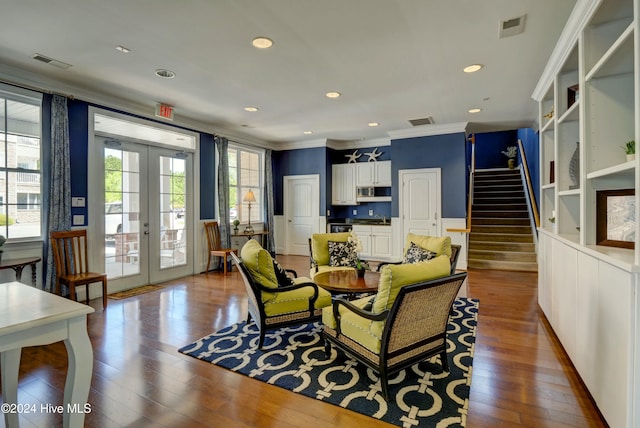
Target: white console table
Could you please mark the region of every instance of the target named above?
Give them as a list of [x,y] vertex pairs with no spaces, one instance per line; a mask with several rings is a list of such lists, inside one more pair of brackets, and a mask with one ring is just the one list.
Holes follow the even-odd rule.
[[[65,383],[63,409],[63,427],[82,427],[84,423],[84,412],[91,409],[87,402],[93,366],[93,353],[86,326],[86,315],[95,311],[91,307],[35,288],[18,282],[0,284],[0,363],[4,403],[17,404],[17,390],[21,351],[22,347],[45,345],[64,340],[68,355],[68,371]],[[4,412],[6,427],[19,427],[19,412]],[[59,407],[61,403],[46,403]]]

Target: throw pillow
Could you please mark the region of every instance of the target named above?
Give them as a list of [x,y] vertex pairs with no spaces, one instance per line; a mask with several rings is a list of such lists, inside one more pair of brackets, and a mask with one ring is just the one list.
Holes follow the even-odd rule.
[[352,243],[348,242],[344,242],[328,241],[329,253],[329,266],[335,267],[339,266],[343,266],[352,267],[356,265],[356,253]]
[[289,276],[284,268],[275,260],[273,260],[273,264],[278,284],[278,287],[283,287],[287,286],[294,285],[294,281]]
[[403,263],[407,264],[417,263],[429,260],[436,257],[437,253],[430,251],[426,249],[422,248],[413,242],[411,242],[404,256]]

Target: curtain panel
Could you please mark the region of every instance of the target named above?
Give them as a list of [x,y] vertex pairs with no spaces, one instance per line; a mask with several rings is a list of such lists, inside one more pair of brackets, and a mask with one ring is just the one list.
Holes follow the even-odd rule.
[[50,176],[48,193],[48,219],[44,235],[47,251],[45,259],[46,265],[46,277],[44,289],[50,292],[59,292],[63,295],[67,294],[67,290],[56,290],[56,275],[53,255],[49,239],[49,232],[54,231],[71,230],[71,195],[70,172],[69,127],[67,97],[59,95],[53,95],[51,99],[51,139]]
[[221,239],[221,244],[223,248],[231,248],[231,232],[229,212],[229,180],[228,157],[228,139],[224,137],[215,136],[214,139],[218,154],[219,163],[218,164],[218,198],[219,224]]
[[267,149],[265,152],[265,196],[266,227],[268,231],[268,235],[266,237],[266,249],[273,255],[275,255],[276,249],[274,235],[275,222],[274,221],[274,187],[273,176],[272,153],[272,149]]

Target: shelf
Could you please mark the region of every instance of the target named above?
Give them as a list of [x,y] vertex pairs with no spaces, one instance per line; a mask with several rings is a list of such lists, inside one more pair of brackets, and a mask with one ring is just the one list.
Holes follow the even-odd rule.
[[635,160],[617,165],[589,173],[587,175],[587,179],[608,178],[612,178],[617,176],[624,177],[630,176],[634,177],[635,173],[635,169],[636,161]]
[[544,124],[540,130],[540,133],[548,132],[552,132],[554,129],[555,122],[552,117],[551,119],[548,119],[547,123]]
[[577,188],[579,189],[574,189],[559,191],[558,194],[560,196],[579,196],[581,192],[581,189]]
[[579,107],[580,101],[578,98],[572,105],[559,119],[558,117],[558,124],[575,121],[579,120]]
[[632,22],[623,32],[620,36],[603,55],[585,76],[585,81],[588,82],[594,79],[614,75],[632,73],[634,69],[634,48],[633,44],[634,22]]
[[358,197],[356,198],[357,202],[391,202],[393,197],[389,196],[374,196],[372,197]]
[[556,187],[556,183],[550,183],[542,186],[542,190],[548,190],[553,189],[554,191]]

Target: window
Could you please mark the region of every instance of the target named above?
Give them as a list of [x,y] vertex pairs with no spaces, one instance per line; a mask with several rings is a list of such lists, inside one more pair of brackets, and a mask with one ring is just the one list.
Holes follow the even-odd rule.
[[0,202],[0,233],[8,238],[37,238],[41,236],[41,140],[41,95],[4,85],[0,85]]
[[262,182],[263,160],[263,153],[261,152],[230,145],[228,149],[229,179],[229,191],[230,195],[229,202],[229,216],[231,221],[237,219],[244,223],[249,222],[249,204],[242,200],[250,189],[253,193],[257,202],[252,202],[250,211],[251,217],[251,222],[262,222],[263,213],[262,196],[263,187]]

